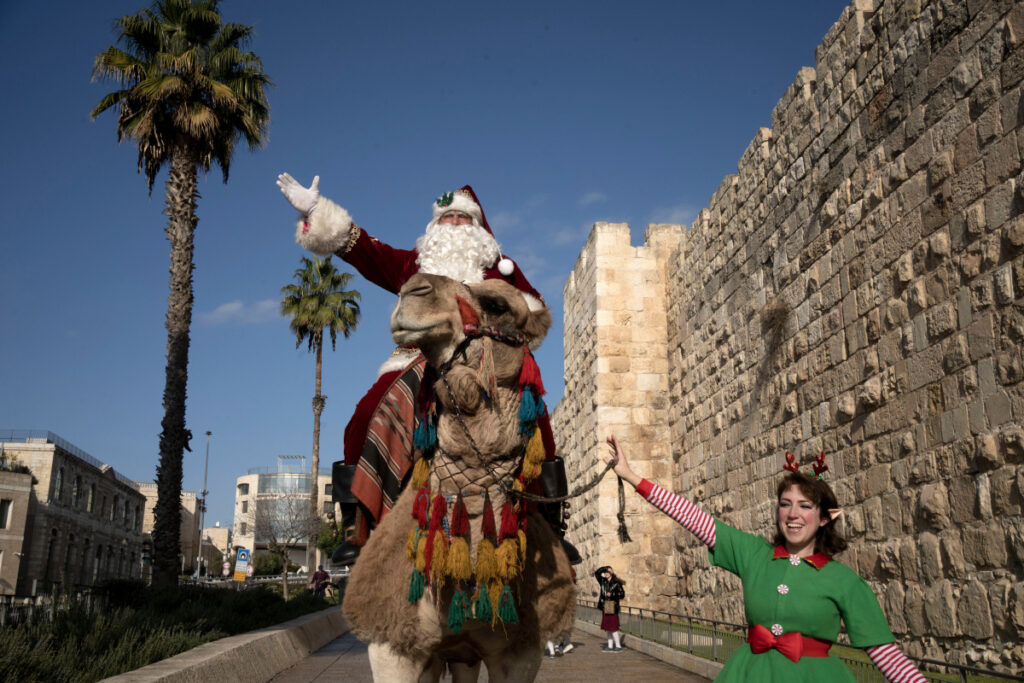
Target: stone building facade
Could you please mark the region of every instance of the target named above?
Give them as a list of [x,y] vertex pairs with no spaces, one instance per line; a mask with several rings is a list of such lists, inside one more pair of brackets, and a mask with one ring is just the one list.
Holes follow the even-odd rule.
[[[644,474],[690,497],[724,521],[754,533],[770,534],[784,451],[793,451],[805,462],[825,449],[851,547],[838,558],[870,581],[900,642],[912,654],[1021,672],[1024,666],[1024,353],[1024,4],[1007,0],[853,0],[816,50],[815,67],[801,70],[747,150],[691,226],[649,226],[643,246],[630,247],[628,225],[596,224],[565,286],[565,396],[552,415],[559,447],[569,453],[570,480],[584,480],[599,469],[600,440],[616,432]],[[739,580],[710,566],[700,543],[627,491],[626,516],[634,541],[621,546],[615,534],[618,495],[610,476],[588,499],[574,503],[569,536],[587,558],[581,574],[610,563],[629,580],[629,603],[740,622],[744,620]]]
[[[47,592],[56,584],[68,583],[72,589],[86,588],[106,579],[119,578],[139,578],[142,574],[142,532],[144,496],[136,490],[132,481],[55,434],[33,432],[26,438],[5,438],[0,444],[5,458],[27,467],[31,475],[21,474],[21,481],[12,481],[7,471],[0,480],[0,500],[11,492],[13,515],[11,529],[0,529],[0,547],[3,551],[3,562],[17,567],[16,581],[10,586],[6,569],[0,567],[1,594],[25,597]],[[14,549],[15,534],[6,535],[21,527],[20,548]],[[29,487],[26,507],[24,490],[27,475]]]

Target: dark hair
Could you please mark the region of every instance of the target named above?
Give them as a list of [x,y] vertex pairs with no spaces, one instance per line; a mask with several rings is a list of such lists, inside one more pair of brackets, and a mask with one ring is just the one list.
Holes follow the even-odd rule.
[[[846,549],[848,544],[836,528],[835,520],[830,518],[829,510],[839,507],[836,497],[830,486],[823,480],[797,472],[787,472],[777,487],[777,502],[785,491],[795,486],[812,502],[818,506],[821,518],[828,521],[817,530],[815,538],[815,552],[824,554],[831,557]],[[785,539],[778,525],[778,519],[776,515],[776,528],[774,541],[775,545],[784,545]]]

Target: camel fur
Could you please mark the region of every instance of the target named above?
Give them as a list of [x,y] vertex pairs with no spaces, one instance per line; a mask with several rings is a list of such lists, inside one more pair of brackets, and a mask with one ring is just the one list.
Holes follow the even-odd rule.
[[[448,606],[454,591],[453,581],[446,582],[436,596],[430,586],[416,605],[408,601],[411,566],[405,552],[416,491],[407,486],[391,511],[373,531],[350,575],[343,606],[345,616],[357,636],[370,643],[369,652],[375,681],[437,681],[447,667],[456,681],[476,681],[481,662],[487,666],[490,681],[532,681],[539,667],[543,641],[572,627],[576,598],[569,563],[557,536],[538,513],[529,513],[526,526],[527,554],[520,577],[513,583],[520,623],[492,623],[468,617],[457,635],[447,625]],[[517,289],[496,278],[469,286],[438,275],[417,274],[405,284],[390,322],[395,343],[418,345],[433,368],[443,368],[447,383],[439,379],[435,385],[438,408],[437,436],[439,445],[431,465],[431,490],[449,495],[462,488],[470,521],[470,546],[474,564],[483,511],[482,491],[485,486],[496,509],[504,498],[495,480],[510,480],[522,455],[522,438],[518,431],[519,375],[524,355],[523,347],[484,337],[467,341],[457,296],[470,305],[481,323],[508,333],[521,332],[527,340],[542,338],[552,322],[547,308],[531,312]]]

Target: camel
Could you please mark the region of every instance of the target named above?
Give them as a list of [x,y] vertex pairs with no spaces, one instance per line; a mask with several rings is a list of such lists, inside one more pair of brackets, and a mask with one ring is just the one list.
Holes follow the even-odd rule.
[[[569,562],[555,533],[537,512],[525,513],[526,548],[520,572],[512,586],[519,620],[477,619],[470,609],[461,627],[449,624],[449,610],[458,583],[450,579],[427,584],[421,599],[410,603],[410,573],[413,567],[406,550],[413,524],[417,490],[408,484],[393,508],[371,534],[349,579],[342,610],[355,635],[366,641],[375,681],[399,682],[438,681],[447,667],[456,683],[476,682],[482,662],[492,683],[533,681],[540,666],[543,641],[572,627],[576,597]],[[483,490],[498,507],[506,499],[500,485],[514,475],[523,458],[524,446],[519,423],[519,377],[526,354],[525,341],[542,339],[552,321],[547,308],[531,312],[516,288],[496,278],[469,286],[439,275],[417,274],[404,285],[391,318],[391,330],[396,344],[417,345],[442,378],[436,381],[437,445],[430,467],[429,486],[435,493],[454,495],[460,488],[464,497],[473,567],[485,515]]]

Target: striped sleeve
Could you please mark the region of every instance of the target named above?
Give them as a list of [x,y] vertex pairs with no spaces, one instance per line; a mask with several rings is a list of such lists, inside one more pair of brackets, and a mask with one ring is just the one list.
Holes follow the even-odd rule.
[[712,550],[715,546],[715,528],[714,519],[707,513],[694,505],[688,500],[664,489],[644,478],[637,487],[637,491],[648,501],[660,510],[668,515],[692,533]]
[[914,663],[907,658],[895,643],[890,643],[867,648],[866,651],[874,663],[890,683],[927,683],[927,679],[921,674]]

